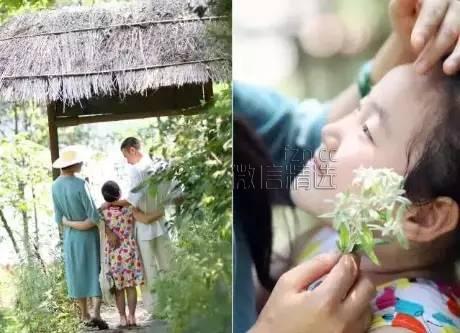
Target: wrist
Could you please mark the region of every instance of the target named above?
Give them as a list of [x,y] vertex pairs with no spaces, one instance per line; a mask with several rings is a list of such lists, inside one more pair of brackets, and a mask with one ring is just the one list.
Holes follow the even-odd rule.
[[370,73],[373,84],[375,84],[388,72],[395,67],[404,64],[415,62],[416,56],[411,47],[410,40],[406,40],[405,37],[393,32],[388,38],[384,44],[380,49],[374,58],[373,63],[374,65],[371,74]]

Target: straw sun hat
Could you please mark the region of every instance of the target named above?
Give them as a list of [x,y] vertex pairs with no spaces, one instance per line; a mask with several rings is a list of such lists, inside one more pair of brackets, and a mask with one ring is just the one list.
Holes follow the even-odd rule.
[[86,160],[86,155],[82,146],[69,146],[63,149],[62,149],[60,153],[60,157],[52,164],[53,168],[60,169],[76,164],[81,163]]

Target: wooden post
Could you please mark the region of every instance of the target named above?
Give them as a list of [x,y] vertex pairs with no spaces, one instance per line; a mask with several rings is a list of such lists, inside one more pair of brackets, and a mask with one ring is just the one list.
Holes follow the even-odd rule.
[[[56,108],[59,104],[55,102],[49,102],[47,106],[48,121],[49,131],[49,138],[51,157],[52,164],[59,156],[58,134],[56,122]],[[60,172],[58,169],[52,169],[53,176],[53,180],[59,176]]]
[[213,84],[211,80],[210,80],[204,84],[203,87],[203,96],[205,101],[207,102],[211,100],[213,96]]

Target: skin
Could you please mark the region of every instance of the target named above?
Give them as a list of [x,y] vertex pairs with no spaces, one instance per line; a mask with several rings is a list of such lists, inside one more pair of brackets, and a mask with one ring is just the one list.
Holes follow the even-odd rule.
[[[339,258],[339,254],[325,254],[299,265],[282,275],[275,287],[266,305],[260,314],[256,324],[250,331],[251,333],[284,332],[364,332],[370,324],[370,310],[369,303],[360,301],[364,299],[369,299],[375,296],[375,289],[371,282],[365,277],[359,277],[358,263],[355,258],[349,255]],[[321,284],[314,291],[306,291],[307,286],[323,276],[330,272]]]
[[139,150],[133,147],[129,147],[121,150],[123,155],[127,162],[129,164],[133,165],[137,163],[142,159],[143,155],[143,153]]
[[[135,315],[135,311],[137,303],[137,292],[135,287],[131,287],[129,288],[125,288],[121,290],[116,290],[115,295],[117,307],[120,317],[120,326],[132,325],[136,325]],[[129,313],[127,318],[126,313],[125,293],[127,299],[128,305],[128,309]]]

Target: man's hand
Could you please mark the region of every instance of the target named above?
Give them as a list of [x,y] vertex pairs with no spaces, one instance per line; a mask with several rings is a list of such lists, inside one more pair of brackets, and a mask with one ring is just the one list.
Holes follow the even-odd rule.
[[65,217],[63,217],[62,220],[62,224],[65,226],[69,226],[69,222],[70,223],[68,219]]
[[137,207],[133,207],[132,209],[134,218],[139,221],[140,220],[141,220],[143,215],[142,214],[142,213]]
[[427,72],[446,55],[449,55],[443,64],[443,69],[446,74],[456,74],[460,69],[460,1],[456,0],[391,0],[390,5],[390,15],[394,31],[404,42],[406,48],[411,49],[416,57],[416,71],[422,74]]
[[113,248],[118,248],[120,245],[120,240],[118,237],[110,228],[106,227],[105,229],[107,241],[110,247]]

